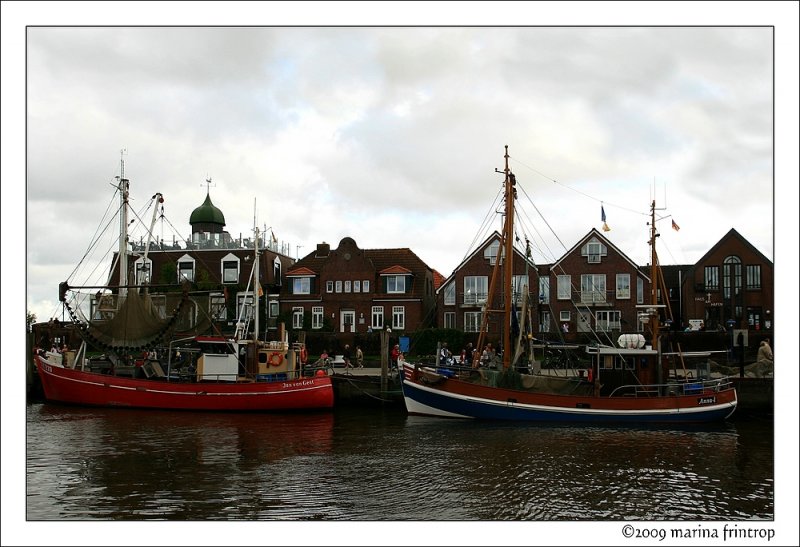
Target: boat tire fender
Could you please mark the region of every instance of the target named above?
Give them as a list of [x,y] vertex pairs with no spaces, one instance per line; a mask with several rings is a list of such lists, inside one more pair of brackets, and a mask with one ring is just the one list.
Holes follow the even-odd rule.
[[276,367],[281,365],[283,362],[283,355],[279,352],[273,352],[269,355],[268,362],[269,364]]

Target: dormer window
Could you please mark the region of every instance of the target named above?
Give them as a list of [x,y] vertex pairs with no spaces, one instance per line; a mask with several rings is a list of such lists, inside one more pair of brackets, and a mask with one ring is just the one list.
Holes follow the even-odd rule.
[[387,293],[406,293],[406,276],[401,276],[386,276],[387,289]]
[[230,284],[239,282],[240,263],[238,257],[232,254],[227,254],[222,260],[221,266],[222,268],[222,277],[223,283],[227,283]]
[[190,255],[186,254],[179,259],[177,265],[177,278],[178,283],[189,282],[194,282],[195,278],[195,260]]
[[293,279],[293,294],[310,294],[311,282],[311,277],[300,277]]
[[135,263],[136,279],[136,284],[143,284],[150,283],[151,279],[152,262],[149,258],[145,261],[143,258],[139,258]]

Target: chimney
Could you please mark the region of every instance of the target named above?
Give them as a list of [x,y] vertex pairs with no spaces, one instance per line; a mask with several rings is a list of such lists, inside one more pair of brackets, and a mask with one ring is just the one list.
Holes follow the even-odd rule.
[[317,244],[316,253],[315,257],[326,257],[329,255],[330,251],[330,245],[324,242],[323,243]]

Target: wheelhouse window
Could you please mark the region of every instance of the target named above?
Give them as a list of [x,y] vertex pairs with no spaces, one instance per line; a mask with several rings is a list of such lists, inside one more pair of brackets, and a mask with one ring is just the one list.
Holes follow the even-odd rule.
[[373,330],[378,330],[383,328],[384,322],[384,308],[381,306],[373,306],[371,312],[371,326]]
[[311,290],[311,277],[301,277],[297,278],[292,278],[293,294],[310,294]]

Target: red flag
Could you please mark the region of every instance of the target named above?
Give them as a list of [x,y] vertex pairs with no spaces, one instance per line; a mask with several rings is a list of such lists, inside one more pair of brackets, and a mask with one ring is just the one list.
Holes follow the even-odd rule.
[[680,229],[680,228],[673,219],[672,222],[672,228],[677,231],[681,230]]

